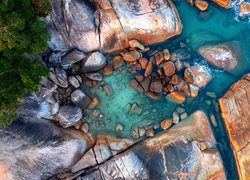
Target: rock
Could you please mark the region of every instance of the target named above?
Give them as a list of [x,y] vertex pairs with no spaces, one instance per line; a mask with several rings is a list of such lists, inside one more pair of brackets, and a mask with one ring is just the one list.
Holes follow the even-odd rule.
[[84,73],[89,72],[94,72],[99,70],[103,68],[106,64],[106,57],[104,55],[99,52],[96,52],[92,53],[82,61],[82,67],[81,71]]
[[161,94],[152,92],[148,91],[150,92],[146,92],[146,95],[150,98],[154,100],[159,100],[161,98]]
[[136,2],[129,2],[124,4],[124,1],[120,0],[116,1],[87,1],[81,2],[69,0],[62,3],[55,0],[51,0],[52,10],[50,14],[46,19],[48,26],[48,31],[52,37],[49,42],[49,46],[52,50],[59,49],[71,49],[75,47],[84,52],[89,53],[94,51],[98,51],[106,53],[120,52],[122,50],[129,47],[129,41],[135,39],[143,44],[148,45],[164,41],[172,37],[181,33],[182,29],[182,25],[177,11],[172,1],[166,0],[168,1],[157,0],[153,3],[148,0],[140,0]]
[[208,6],[208,2],[205,0],[195,0],[195,6],[201,11],[203,11],[207,10]]
[[130,86],[135,89],[141,93],[145,92],[144,91],[144,90],[137,80],[135,79],[131,79],[130,82]]
[[213,2],[224,8],[228,8],[232,5],[231,4],[230,0],[212,0]]
[[177,107],[176,109],[176,113],[177,112],[180,114],[185,112],[185,109],[181,107]]
[[179,79],[177,75],[172,75],[174,76],[171,76],[169,83],[173,85],[177,85],[179,83]]
[[144,136],[146,132],[145,128],[141,127],[142,128],[138,128],[139,136],[139,137],[143,137]]
[[142,44],[136,40],[130,40],[129,42],[129,46],[132,48],[138,48],[142,50],[143,50],[146,48],[142,45],[144,44]]
[[80,61],[86,57],[86,54],[83,52],[76,50],[74,50],[68,53],[64,56],[63,55],[62,60],[61,62],[62,66],[71,66],[71,65]]
[[146,69],[147,68],[148,60],[145,58],[140,58],[139,61],[140,64],[142,69]]
[[58,113],[59,109],[59,103],[52,97],[50,97],[47,101],[49,104],[52,115],[56,115]]
[[9,127],[0,127],[0,143],[1,147],[0,160],[0,176],[2,180],[13,179],[47,179],[72,167],[87,151],[94,143],[88,135],[74,129],[75,128],[64,129],[57,126],[53,123],[44,119],[40,119],[33,117],[29,117],[21,117],[10,125]]
[[235,69],[238,63],[238,59],[236,56],[235,52],[226,44],[221,44],[217,45],[209,45],[199,48],[199,52],[201,56],[205,59],[211,64],[218,68],[220,68],[229,71]]
[[142,112],[142,108],[138,105],[136,104],[138,103],[134,103],[131,107],[129,111],[130,114],[134,113],[137,114],[141,114]]
[[160,93],[158,94],[162,93],[163,89],[163,87],[160,79],[153,79],[150,84],[150,91],[157,93]]
[[135,78],[140,84],[144,79],[144,77],[140,74],[136,74],[135,77]]
[[146,132],[146,136],[149,137],[154,137],[155,134],[153,129],[147,129]]
[[107,96],[112,96],[113,92],[111,87],[108,85],[104,85],[103,88],[104,91]]
[[65,71],[62,68],[58,67],[54,69],[53,68],[49,70],[51,70],[51,71],[49,75],[49,77],[53,82],[59,86],[64,87],[62,88],[67,88],[69,84],[67,79],[67,75]]
[[59,120],[60,125],[64,128],[67,128],[74,125],[74,124],[82,118],[82,110],[80,108],[68,105],[65,105],[60,107],[59,112],[56,116],[57,117],[55,117],[58,122]]
[[123,54],[122,55],[125,61],[131,62],[135,61],[141,57],[140,53],[138,51],[134,50],[132,51],[130,51]]
[[180,119],[183,120],[186,118],[187,118],[188,114],[187,116],[187,113],[183,112],[185,113],[183,113],[180,115]]
[[[96,166],[90,171],[82,176],[82,179],[87,179],[92,178],[108,180],[109,179],[183,179],[208,179],[212,177],[219,179],[226,179],[225,171],[223,165],[223,163],[219,151],[216,146],[216,142],[206,116],[202,111],[197,111],[187,119],[172,128],[157,135],[152,138],[149,138],[133,146],[127,150],[118,154],[104,163]],[[198,142],[203,142],[203,146]],[[185,170],[183,170],[183,166],[185,166]],[[184,172],[185,177],[182,176]],[[170,154],[172,156],[166,156]]]
[[136,139],[140,138],[140,136],[138,130],[137,128],[137,130],[133,129],[132,128],[131,135],[132,139]]
[[149,89],[150,84],[151,80],[151,77],[150,76],[145,78],[144,79],[141,83],[140,83],[146,93]]
[[91,118],[93,119],[97,118],[100,114],[100,110],[96,109],[94,110],[93,110],[91,114]]
[[194,1],[192,0],[186,0],[192,7],[194,5]]
[[34,93],[33,94],[31,98],[38,102],[39,103],[41,103],[47,100],[53,95],[57,88],[58,87],[57,84],[56,84],[48,79],[49,78],[42,78],[42,79],[39,85],[38,86],[38,90]]
[[96,106],[100,104],[100,101],[98,97],[96,96],[95,96],[91,98],[91,102],[88,106],[88,109],[92,109],[96,107]]
[[172,92],[165,97],[172,102],[179,104],[182,104],[185,100],[186,99],[184,93],[183,93],[179,91],[176,91]]
[[250,14],[250,3],[248,2],[241,2],[239,6],[239,16],[244,17],[245,16],[249,16]]
[[83,109],[87,108],[90,103],[91,103],[91,99],[80,89],[75,90],[73,93],[72,93],[70,97],[71,97],[71,101],[77,106],[82,108]]
[[74,125],[74,126],[78,131],[80,128],[82,123],[80,122],[82,121],[77,121]]
[[185,70],[184,74],[184,78],[186,82],[190,83],[199,87],[199,88],[203,87],[209,83],[212,77],[211,76],[206,67],[201,65],[196,65],[191,67],[190,67]]
[[86,123],[82,123],[80,128],[82,132],[83,131],[84,133],[88,133],[89,129],[89,127],[88,123],[84,122]]
[[161,66],[159,65],[165,60],[164,56],[164,52],[162,51],[158,51],[158,52],[154,54],[155,61],[157,66]]
[[113,73],[113,68],[111,64],[106,65],[103,69],[103,74],[107,76],[110,75],[114,74]]
[[250,116],[249,110],[250,104],[250,99],[249,95],[250,91],[250,74],[246,74],[244,77],[234,84],[229,89],[224,96],[219,99],[219,103],[221,111],[221,115],[225,125],[229,138],[236,162],[238,172],[239,176],[239,179],[248,179],[250,174],[250,170],[248,165],[250,162],[250,145],[249,141],[250,133],[249,128],[250,130],[250,120],[249,122]]
[[75,88],[79,88],[80,87],[80,83],[76,77],[74,76],[69,76],[68,80],[71,85]]
[[147,65],[144,75],[146,78],[147,76],[148,78],[149,74],[150,76],[153,70],[153,65],[152,60],[150,60]]
[[184,94],[189,97],[193,97],[193,98],[198,96],[199,92],[199,87],[195,85],[191,84],[186,84],[183,89]]
[[207,91],[206,94],[208,97],[213,98],[217,98],[217,96],[215,92],[211,92]]
[[90,79],[92,80],[101,81],[103,80],[103,76],[99,73],[86,73],[85,76]]
[[116,69],[122,66],[124,61],[122,56],[118,55],[118,56],[113,57],[112,62],[113,67]]
[[213,126],[214,127],[216,128],[218,126],[217,121],[214,115],[211,113],[210,115],[210,119]]
[[57,65],[61,63],[61,60],[64,53],[63,51],[56,51],[52,52],[49,56],[48,62],[54,65]]
[[172,120],[170,119],[163,119],[165,120],[161,121],[160,125],[163,130],[169,129],[170,128],[172,124]]
[[164,55],[164,60],[168,61],[170,58],[170,53],[168,49],[164,49],[163,51]]
[[178,60],[175,62],[175,66],[177,71],[181,71],[184,67],[183,68],[183,63],[181,61]]
[[122,131],[123,129],[123,125],[119,123],[117,123],[115,129],[117,131]]
[[170,61],[162,63],[163,69],[166,76],[169,77],[175,74],[175,65],[171,62]]
[[175,111],[173,114],[173,122],[174,124],[178,124],[180,119],[179,114]]

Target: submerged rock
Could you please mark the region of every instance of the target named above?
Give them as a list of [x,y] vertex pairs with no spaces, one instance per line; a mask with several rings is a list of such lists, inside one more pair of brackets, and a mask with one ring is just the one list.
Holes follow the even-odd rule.
[[97,71],[103,68],[106,64],[106,57],[102,54],[99,52],[95,52],[91,54],[84,60],[83,59],[82,65],[82,69],[80,70],[84,73],[88,72],[92,72]]
[[92,140],[85,134],[79,131],[72,129],[66,129],[60,128],[47,120],[30,117],[28,118],[20,118],[7,128],[0,127],[0,145],[1,149],[0,156],[0,179],[6,180],[17,179],[31,179],[35,180],[42,179],[47,179],[54,175],[64,171],[72,167],[85,153],[93,144]]
[[185,99],[185,94],[179,91],[176,91],[172,92],[165,97],[172,102],[179,104],[181,104],[185,101],[186,97]]
[[163,41],[181,33],[182,29],[182,25],[177,11],[172,1],[157,0],[153,2],[149,0],[129,1],[116,0],[106,1],[94,0],[96,1],[75,1],[71,0],[65,1],[51,0],[52,8],[52,12],[46,19],[48,26],[49,33],[51,34],[52,38],[49,43],[50,49],[69,49],[75,47],[87,53],[99,50],[100,51],[106,53],[110,53],[119,51],[125,48],[129,47],[129,40],[136,39],[143,44],[146,45],[157,43]]
[[204,46],[199,49],[199,52],[204,59],[205,59],[211,64],[219,68],[226,70],[234,70],[238,63],[238,58],[237,58],[235,53],[228,45],[224,44],[220,44],[218,45]]
[[[104,163],[95,167],[81,176],[83,180],[95,177],[97,179],[166,179],[226,179],[224,168],[218,149],[216,147],[216,142],[214,138],[206,115],[202,111],[198,111],[187,119],[167,131],[146,140],[115,156]],[[198,142],[203,142],[203,144]]]
[[250,96],[249,98],[250,90],[250,74],[247,74],[240,80],[233,85],[229,89],[224,96],[219,99],[219,103],[221,110],[221,114],[227,130],[232,148],[233,150],[238,172],[240,179],[248,179],[250,174],[249,163],[250,165],[250,145],[249,141],[250,133],[249,128],[250,130],[250,115],[249,111],[250,105]]

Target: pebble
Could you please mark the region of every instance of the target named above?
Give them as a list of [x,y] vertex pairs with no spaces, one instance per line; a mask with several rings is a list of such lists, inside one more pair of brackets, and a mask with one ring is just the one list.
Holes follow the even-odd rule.
[[173,122],[174,124],[178,124],[179,122],[179,114],[176,112],[174,112],[173,115]]
[[122,131],[124,127],[123,126],[122,124],[118,123],[117,122],[115,129],[117,131]]

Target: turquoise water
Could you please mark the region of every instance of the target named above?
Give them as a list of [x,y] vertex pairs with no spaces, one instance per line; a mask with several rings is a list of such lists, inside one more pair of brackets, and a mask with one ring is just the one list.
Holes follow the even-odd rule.
[[[216,117],[218,126],[213,129],[226,169],[228,179],[237,179],[237,175],[232,153],[225,129],[218,110],[217,99],[210,98],[205,94],[208,90],[216,93],[217,97],[221,97],[232,84],[238,80],[241,76],[250,71],[250,23],[245,20],[237,21],[237,17],[232,9],[228,10],[223,9],[210,2],[208,11],[201,13],[195,8],[190,6],[184,1],[179,1],[176,5],[182,21],[184,29],[182,34],[163,43],[149,47],[152,49],[162,49],[167,48],[172,52],[180,48],[180,41],[186,44],[184,50],[192,56],[185,60],[191,64],[204,64],[209,68],[213,76],[212,81],[204,88],[200,90],[198,97],[191,99],[187,99],[183,105],[174,104],[168,101],[163,97],[157,101],[149,99],[146,95],[139,93],[130,87],[129,80],[134,76],[126,70],[129,68],[125,66],[114,71],[114,74],[105,78],[104,81],[112,90],[112,96],[107,96],[103,90],[98,87],[92,89],[90,93],[97,94],[101,101],[97,108],[104,117],[88,120],[91,132],[114,132],[124,137],[131,137],[131,128],[138,126],[143,126],[152,127],[157,124],[165,118],[171,118],[173,113],[177,107],[183,107],[189,115],[199,109],[206,111],[208,115],[212,113]],[[240,61],[239,67],[234,72],[225,72],[214,68],[206,63],[197,53],[197,49],[202,45],[209,43],[233,42],[237,42],[237,50]],[[138,104],[138,110],[132,114],[129,110],[132,104]],[[123,131],[116,131],[115,127],[119,122],[123,127]],[[90,109],[87,113],[91,113]]]

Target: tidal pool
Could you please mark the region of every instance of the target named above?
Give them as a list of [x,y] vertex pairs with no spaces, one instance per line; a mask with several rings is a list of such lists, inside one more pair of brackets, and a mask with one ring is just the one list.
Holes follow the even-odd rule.
[[[204,88],[199,90],[199,96],[195,98],[188,98],[184,104],[180,105],[169,102],[163,94],[160,100],[151,100],[144,94],[142,94],[131,88],[129,82],[133,75],[127,72],[128,68],[126,64],[122,67],[114,71],[113,75],[105,77],[104,81],[112,90],[112,95],[108,96],[97,86],[88,93],[97,95],[100,100],[100,104],[96,107],[104,117],[100,120],[89,120],[90,132],[114,132],[123,137],[131,137],[131,128],[138,126],[156,126],[165,118],[171,118],[173,113],[177,107],[183,107],[188,115],[199,109],[204,110],[208,115],[212,114],[216,117],[218,126],[213,128],[214,133],[225,165],[228,179],[237,179],[237,175],[233,155],[218,108],[217,99],[222,96],[231,85],[238,80],[241,76],[250,71],[250,24],[248,20],[238,20],[233,9],[228,10],[222,9],[210,2],[208,11],[204,12],[200,12],[195,8],[190,6],[184,1],[177,1],[176,6],[183,24],[183,32],[179,37],[171,39],[163,43],[149,47],[152,49],[162,49],[167,48],[172,52],[180,49],[180,41],[186,44],[185,48],[191,56],[185,60],[192,64],[204,64],[209,70],[213,77],[212,81]],[[238,50],[238,54],[240,61],[239,68],[232,72],[226,72],[215,68],[209,65],[198,55],[197,50],[200,46],[210,43],[232,42],[236,42]],[[216,98],[209,97],[205,92],[215,92],[217,96]],[[130,112],[130,108],[135,103],[138,107],[135,112]],[[114,129],[118,123],[123,126],[123,130],[119,131]],[[92,113],[89,109],[87,113]]]

